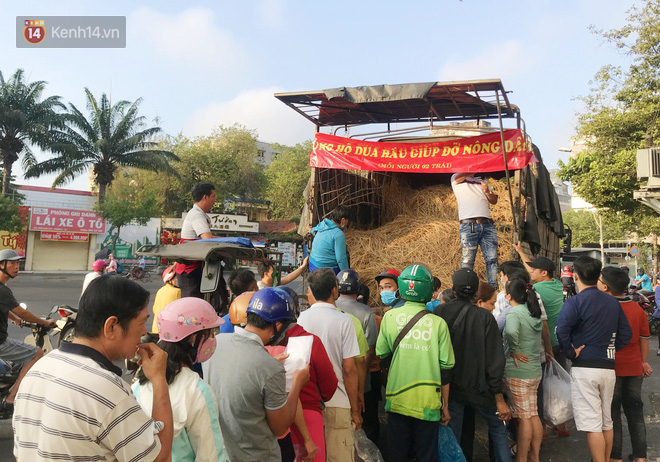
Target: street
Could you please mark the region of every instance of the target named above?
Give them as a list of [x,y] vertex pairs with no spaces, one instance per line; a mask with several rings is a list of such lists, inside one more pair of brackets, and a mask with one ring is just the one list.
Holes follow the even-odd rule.
[[[33,274],[21,273],[18,277],[8,283],[18,301],[26,303],[32,312],[44,317],[54,304],[66,304],[77,306],[84,273],[74,274]],[[647,427],[648,461],[660,461],[660,357],[655,354],[658,346],[656,336],[651,341],[651,350],[649,361],[655,372],[652,376],[644,381],[642,393]],[[572,422],[570,426],[571,437],[557,437],[552,430],[548,430],[548,438],[544,440],[541,449],[541,460],[562,462],[573,461],[587,462],[590,458],[585,434],[576,432]],[[0,421],[0,461],[12,460],[13,437],[10,420]],[[482,420],[477,416],[478,433],[475,439],[474,462],[485,462],[489,461],[487,449],[488,443],[486,430]],[[21,340],[30,332],[26,329],[21,329],[10,323],[9,334],[11,338]],[[153,277],[151,282],[144,285],[153,296],[162,284],[159,277]],[[626,429],[624,432],[624,459],[630,452],[630,444]],[[386,428],[381,430],[381,444],[386,454]],[[298,289],[298,281],[294,281],[294,289]],[[146,324],[151,325],[151,318]],[[626,425],[624,418],[624,429]]]

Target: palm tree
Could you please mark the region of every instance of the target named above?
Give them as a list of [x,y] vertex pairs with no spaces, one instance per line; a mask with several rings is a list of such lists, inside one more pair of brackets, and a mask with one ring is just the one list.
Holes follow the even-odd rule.
[[113,105],[104,93],[98,102],[86,87],[87,105],[90,115],[88,120],[73,104],[69,104],[69,112],[66,116],[67,124],[60,134],[60,142],[57,147],[59,152],[57,156],[32,166],[26,172],[25,177],[30,178],[49,173],[59,173],[53,183],[53,187],[59,186],[86,172],[89,168],[93,168],[95,182],[99,188],[99,202],[103,202],[107,187],[112,184],[116,170],[120,167],[130,167],[178,175],[169,162],[179,160],[173,152],[157,149],[159,143],[152,141],[153,136],[161,131],[160,127],[145,128],[145,118],[138,115],[138,107],[142,100],[138,99],[133,103],[126,101],[120,101]]
[[53,150],[53,145],[57,140],[57,133],[64,125],[63,117],[55,110],[60,109],[66,109],[59,96],[52,96],[41,100],[46,85],[45,81],[25,82],[23,69],[18,69],[6,83],[0,71],[0,157],[3,165],[2,194],[7,192],[10,184],[13,164],[22,156],[23,166],[26,169],[35,164],[36,160],[29,146],[31,144],[45,150]]

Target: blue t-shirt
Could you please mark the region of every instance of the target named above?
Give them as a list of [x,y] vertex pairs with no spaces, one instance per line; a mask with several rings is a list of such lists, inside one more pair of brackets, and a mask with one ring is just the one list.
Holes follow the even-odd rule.
[[220,324],[220,333],[234,333],[234,327],[230,321],[229,314],[226,315],[221,318],[225,321],[221,326]]
[[641,289],[651,291],[653,291],[652,283],[650,278],[647,274],[643,274],[645,275],[635,277],[637,278],[634,280],[639,283],[641,280]]

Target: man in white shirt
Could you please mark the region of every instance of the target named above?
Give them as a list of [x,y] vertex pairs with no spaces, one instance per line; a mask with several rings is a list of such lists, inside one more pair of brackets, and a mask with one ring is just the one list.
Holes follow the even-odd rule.
[[93,262],[92,271],[85,276],[82,289],[81,296],[85,291],[88,285],[95,279],[102,276],[104,272],[107,265],[104,260],[100,259]]
[[358,376],[355,358],[360,353],[353,321],[349,316],[337,310],[335,302],[339,295],[335,272],[330,268],[324,267],[313,271],[308,278],[309,289],[308,296],[311,305],[309,309],[301,313],[298,322],[306,331],[319,337],[327,352],[338,380],[337,390],[331,400],[325,403],[323,415],[325,429],[326,457],[328,462],[352,462],[354,459],[352,423],[358,430],[362,424],[361,410],[358,401]]
[[460,238],[462,250],[462,268],[473,269],[474,263],[476,257],[477,247],[481,246],[481,248],[486,265],[488,282],[497,289],[498,257],[497,231],[490,214],[489,204],[497,204],[498,197],[483,179],[471,173],[455,173],[451,178],[451,183],[458,205],[460,229]]
[[[181,242],[202,239],[209,239],[213,237],[210,229],[211,225],[210,218],[206,215],[212,208],[215,201],[215,189],[213,184],[209,183],[196,183],[192,189],[192,196],[195,203],[186,216],[183,223],[181,233]],[[198,261],[191,261],[187,264],[178,263],[176,267],[177,278],[181,292],[181,297],[191,297],[203,298],[200,287],[202,272],[202,262]]]

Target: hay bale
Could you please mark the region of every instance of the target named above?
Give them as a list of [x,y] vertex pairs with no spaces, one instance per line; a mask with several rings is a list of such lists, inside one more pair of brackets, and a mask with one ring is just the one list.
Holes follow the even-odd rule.
[[[414,263],[421,263],[428,267],[442,282],[443,288],[451,287],[451,275],[460,267],[461,257],[457,203],[451,187],[444,185],[433,186],[415,190],[407,186],[393,183],[388,194],[383,195],[387,198],[384,210],[386,223],[378,228],[366,231],[350,230],[346,233],[347,246],[351,257],[351,267],[359,273],[363,283],[369,286],[372,296],[372,301],[377,299],[378,287],[374,278],[385,269],[394,268],[401,270]],[[499,196],[497,205],[491,205],[491,214],[498,228],[499,259],[503,261],[510,259],[512,247],[511,243],[512,215],[506,188],[503,183],[494,182],[490,185]],[[475,270],[482,280],[486,280],[485,262],[479,249],[475,263]]]

